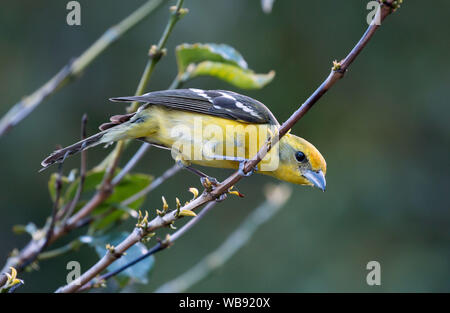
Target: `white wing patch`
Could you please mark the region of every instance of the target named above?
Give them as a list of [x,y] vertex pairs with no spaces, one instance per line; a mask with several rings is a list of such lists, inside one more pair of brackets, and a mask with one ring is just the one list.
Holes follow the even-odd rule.
[[[189,90],[204,98],[208,100],[208,102],[212,103],[214,108],[219,110],[223,110],[231,113],[235,110],[241,110],[257,118],[261,118],[261,115],[250,106],[239,101],[231,94],[226,92],[218,91],[217,93],[221,95],[221,97],[217,97],[212,96],[212,97],[207,94],[207,91],[199,89],[194,88],[190,88]],[[219,100],[222,97],[228,99],[228,103],[224,103]],[[237,108],[233,110],[233,104]]]
[[[245,105],[239,101],[236,100],[233,96],[229,94],[224,92],[220,92],[224,97],[232,100],[235,102],[235,106],[239,109],[243,110],[245,112],[249,113],[253,116],[260,118],[260,115],[252,109],[252,108]],[[229,109],[226,111],[230,111]]]
[[206,94],[204,90],[192,88],[190,88],[191,91],[206,99],[210,102],[212,103],[212,101],[211,97],[210,97]]
[[237,100],[232,96],[224,92],[220,92],[222,95],[223,96],[226,98],[231,99],[236,102]]

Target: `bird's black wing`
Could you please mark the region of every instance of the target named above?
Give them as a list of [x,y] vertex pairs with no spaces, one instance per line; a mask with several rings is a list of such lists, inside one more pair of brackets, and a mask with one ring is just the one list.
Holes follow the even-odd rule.
[[248,123],[263,124],[270,124],[279,125],[277,120],[266,106],[260,102],[249,97],[232,92],[223,90],[205,90],[190,88],[192,89],[181,89],[151,92],[140,96],[121,97],[109,99],[112,101],[123,101],[130,102],[134,101],[147,103],[142,107],[144,108],[148,105],[158,105],[177,110],[181,110],[205,114]]

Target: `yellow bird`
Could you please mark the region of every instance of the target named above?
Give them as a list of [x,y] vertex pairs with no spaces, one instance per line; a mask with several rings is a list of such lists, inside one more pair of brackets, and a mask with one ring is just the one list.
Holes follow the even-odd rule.
[[[62,162],[68,156],[88,148],[101,144],[106,144],[125,139],[138,139],[159,147],[171,149],[173,158],[187,166],[191,163],[209,167],[241,169],[244,163],[256,154],[268,138],[276,136],[279,123],[267,107],[257,100],[234,92],[222,90],[204,90],[192,88],[151,92],[140,96],[111,98],[112,101],[139,102],[145,103],[134,113],[110,117],[110,122],[100,126],[101,132],[65,148],[55,151],[40,164],[45,168],[57,162]],[[258,173],[269,175],[281,180],[297,184],[314,186],[324,191],[326,184],[326,162],[320,152],[309,142],[292,134],[288,133],[275,145],[255,170]]]

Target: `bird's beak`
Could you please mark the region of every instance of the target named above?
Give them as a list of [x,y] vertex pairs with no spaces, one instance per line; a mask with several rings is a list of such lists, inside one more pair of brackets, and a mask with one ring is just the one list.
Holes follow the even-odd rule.
[[317,171],[307,170],[302,174],[302,175],[313,185],[323,191],[325,191],[326,185],[326,180],[322,170]]

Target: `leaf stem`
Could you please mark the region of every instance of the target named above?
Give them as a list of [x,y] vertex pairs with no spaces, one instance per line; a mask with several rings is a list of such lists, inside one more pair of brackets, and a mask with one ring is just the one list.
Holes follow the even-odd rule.
[[71,251],[79,247],[82,243],[78,240],[75,240],[71,242],[59,248],[58,248],[48,251],[42,253],[36,258],[40,261],[45,260],[56,257]]

